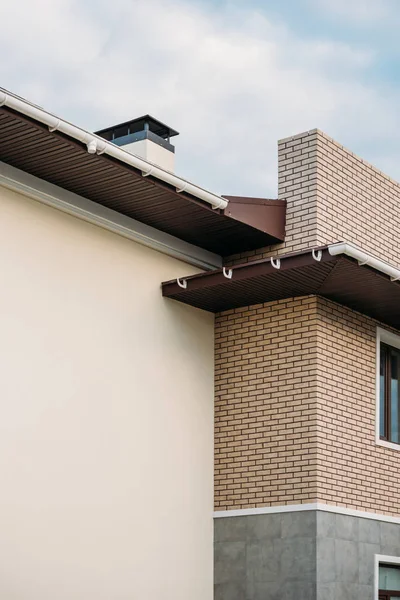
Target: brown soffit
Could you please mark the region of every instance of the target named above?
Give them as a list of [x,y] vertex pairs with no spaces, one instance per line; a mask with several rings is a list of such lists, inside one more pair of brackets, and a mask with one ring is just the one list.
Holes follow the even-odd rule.
[[140,171],[106,155],[89,154],[85,145],[57,131],[51,132],[44,124],[3,106],[0,110],[0,160],[13,166],[107,207],[188,242],[223,256],[267,246],[283,241],[285,211],[283,205],[234,202],[226,210],[213,209],[206,203],[184,192],[177,193],[175,188],[151,176],[143,177]]
[[162,283],[162,295],[214,313],[222,311],[288,298],[310,295],[319,295],[376,319],[395,328],[400,329],[400,282],[392,281],[389,276],[366,265],[359,265],[356,260],[345,255],[331,256],[327,247],[323,247],[318,261],[310,250],[300,253],[281,256],[278,263],[265,259],[235,266],[230,269],[221,269],[183,279]]

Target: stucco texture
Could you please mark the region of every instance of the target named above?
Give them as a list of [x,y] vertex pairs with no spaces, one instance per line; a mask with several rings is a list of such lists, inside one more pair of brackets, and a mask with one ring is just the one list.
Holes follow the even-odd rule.
[[9,600],[99,600],[143,598],[147,600],[211,600],[212,596],[213,330],[213,316],[162,298],[159,282],[196,271],[192,267],[0,187],[0,252],[1,274],[0,315],[0,481],[0,597]]

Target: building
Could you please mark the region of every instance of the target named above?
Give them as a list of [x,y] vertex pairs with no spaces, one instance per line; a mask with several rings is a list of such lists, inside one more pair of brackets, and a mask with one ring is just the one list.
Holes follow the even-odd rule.
[[400,185],[316,129],[279,142],[279,199],[257,199],[215,195],[175,175],[171,138],[178,133],[148,115],[92,134],[83,130],[2,89],[0,98],[0,181],[2,284],[0,321],[2,360],[1,564],[0,597],[20,600],[133,598],[211,600],[213,579],[215,600],[356,600],[400,598]]

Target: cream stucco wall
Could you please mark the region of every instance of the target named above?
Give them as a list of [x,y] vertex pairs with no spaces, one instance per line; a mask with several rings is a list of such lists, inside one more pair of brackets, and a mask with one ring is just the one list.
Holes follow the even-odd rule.
[[0,598],[7,600],[206,600],[212,597],[213,340],[213,316],[161,297],[159,282],[196,271],[190,266],[0,187],[0,409]]

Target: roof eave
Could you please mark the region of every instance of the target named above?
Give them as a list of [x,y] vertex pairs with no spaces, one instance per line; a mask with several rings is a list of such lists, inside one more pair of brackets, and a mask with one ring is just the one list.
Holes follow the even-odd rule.
[[162,283],[162,292],[165,297],[171,298],[211,312],[219,312],[287,298],[309,295],[319,295],[374,318],[395,328],[400,330],[400,270],[392,265],[349,243],[343,242],[292,254],[237,265],[228,269],[219,269],[203,274],[168,282]]
[[[232,201],[207,191],[126,151],[96,135],[79,128],[8,92],[0,90],[0,118],[8,134],[1,137],[0,160],[70,191],[79,194],[171,235],[221,256],[226,256],[259,248],[282,242],[284,238],[285,203],[280,201],[269,201],[260,205],[256,200],[252,202]],[[29,144],[20,144],[25,134],[29,136]],[[119,183],[118,172],[125,183]],[[111,180],[118,184],[111,187]],[[17,130],[17,138],[12,137]],[[64,160],[69,164],[64,168]],[[151,196],[151,202],[145,202]]]

